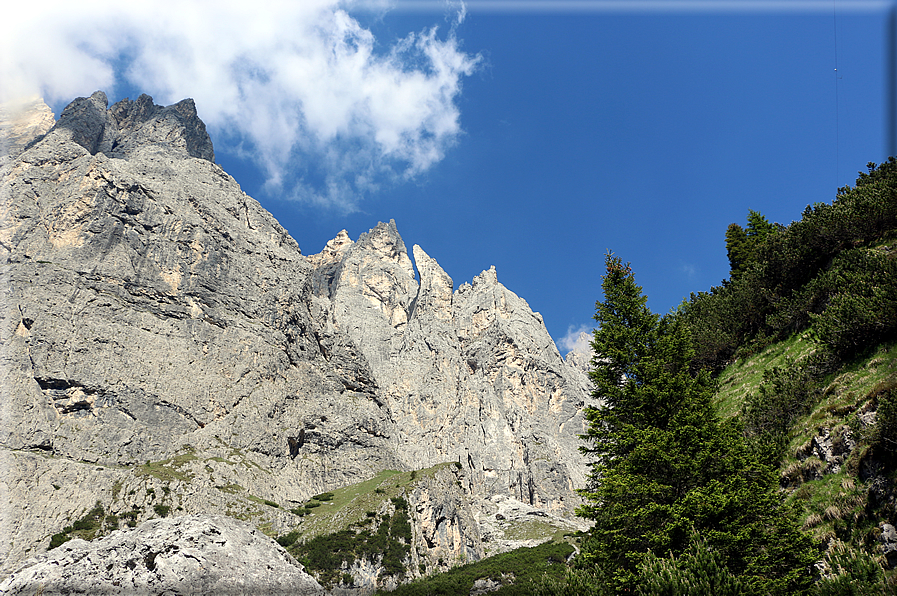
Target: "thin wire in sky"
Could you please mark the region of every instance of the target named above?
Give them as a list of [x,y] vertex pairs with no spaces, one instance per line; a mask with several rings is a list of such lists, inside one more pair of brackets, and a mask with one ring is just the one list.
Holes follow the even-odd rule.
[[840,136],[839,113],[839,80],[841,76],[838,70],[838,47],[837,24],[837,0],[832,0],[833,31],[834,45],[834,84],[835,106],[835,119],[836,123],[835,130],[836,134],[835,153],[836,162],[835,173],[835,188],[839,187],[838,179],[840,170]]

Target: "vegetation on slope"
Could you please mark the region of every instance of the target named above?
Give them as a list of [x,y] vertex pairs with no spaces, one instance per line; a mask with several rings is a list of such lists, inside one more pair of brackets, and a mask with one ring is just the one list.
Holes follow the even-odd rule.
[[497,590],[488,592],[496,596],[527,596],[533,593],[534,585],[547,579],[557,579],[562,578],[567,568],[566,561],[573,552],[573,547],[566,543],[548,542],[534,547],[526,547],[503,553],[410,583],[400,586],[393,592],[378,591],[377,595],[391,594],[395,596],[449,596],[470,594],[476,581],[490,584]]
[[[627,265],[611,256],[597,318],[601,324],[592,346],[605,358],[594,360],[596,396],[608,399],[610,407],[590,409],[587,451],[596,460],[582,513],[597,523],[565,574],[552,573],[526,586],[527,593],[542,595],[616,594],[621,590],[639,594],[886,594],[897,590],[897,578],[881,548],[882,529],[897,523],[897,252],[897,160],[878,166],[871,163],[854,188],[842,187],[832,205],[817,203],[789,226],[769,223],[760,213],[750,211],[746,229],[734,223],[725,233],[732,274],[722,285],[692,296],[675,312],[662,318],[650,313]],[[467,593],[467,584],[454,591],[421,593]]]
[[589,426],[584,451],[594,459],[589,486],[581,492],[588,502],[579,513],[595,521],[580,558],[580,566],[591,568],[604,584],[620,592],[631,592],[645,583],[644,575],[665,568],[663,563],[645,565],[648,552],[660,558],[680,556],[698,543],[718,554],[718,568],[741,578],[742,584],[755,593],[791,593],[809,587],[807,569],[814,560],[811,542],[800,533],[791,511],[780,498],[775,471],[752,450],[737,419],[719,420],[712,402],[715,384],[708,371],[691,372],[694,351],[689,330],[677,316],[660,317],[651,312],[629,266],[608,254],[603,285],[605,300],[597,305],[598,326],[591,346],[603,358],[595,360],[591,374],[595,397],[603,398],[602,406],[585,408]]
[[[610,256],[593,348],[605,358],[593,361],[597,397],[608,396],[608,407],[590,410],[589,451],[596,459],[583,513],[597,521],[590,539],[565,582],[544,582],[539,593],[613,593],[618,589],[647,594],[702,593],[892,593],[896,579],[880,549],[882,528],[895,523],[895,473],[897,456],[897,375],[894,344],[897,329],[897,252],[890,246],[897,237],[897,160],[879,166],[872,164],[854,188],[841,188],[834,203],[808,206],[801,220],[786,226],[768,223],[760,213],[750,212],[746,230],[734,223],[725,233],[732,274],[720,287],[696,295],[665,318],[650,314],[628,268]],[[778,519],[765,519],[750,498],[760,498]],[[748,499],[737,489],[749,478],[755,483]]]

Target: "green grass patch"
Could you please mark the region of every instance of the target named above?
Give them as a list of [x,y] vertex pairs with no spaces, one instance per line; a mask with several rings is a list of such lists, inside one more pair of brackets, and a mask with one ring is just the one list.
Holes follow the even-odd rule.
[[897,342],[880,345],[877,349],[844,367],[824,380],[822,398],[809,415],[800,420],[794,425],[791,439],[786,453],[791,454],[826,428],[831,429],[846,423],[871,399],[871,395],[878,386],[897,379]]
[[192,449],[184,453],[168,459],[155,462],[148,462],[135,470],[135,476],[152,476],[164,482],[178,481],[185,482],[191,482],[193,475],[180,469],[187,463],[198,459]]
[[504,583],[502,587],[490,594],[498,596],[527,596],[533,593],[533,585],[547,575],[559,579],[563,578],[566,568],[566,559],[574,550],[570,544],[549,542],[530,548],[522,548],[490,557],[400,586],[393,592],[377,591],[378,596],[453,596],[461,594],[469,594],[475,581],[481,579],[491,579]]
[[297,515],[305,515],[300,528],[300,541],[306,541],[320,535],[332,534],[364,521],[368,512],[376,516],[383,503],[402,496],[408,487],[426,478],[431,478],[440,470],[451,465],[446,463],[437,465],[427,469],[415,471],[413,481],[411,472],[401,472],[394,470],[384,470],[368,480],[319,495],[315,497],[329,497],[325,500],[313,500],[298,508],[290,511]]
[[754,356],[740,359],[726,367],[719,377],[719,390],[714,398],[720,417],[730,417],[738,414],[748,394],[757,392],[763,380],[764,371],[773,367],[784,367],[789,360],[796,361],[807,356],[817,347],[805,331],[795,335],[784,341],[771,344]]
[[221,485],[215,486],[216,489],[222,492],[229,494],[236,494],[244,492],[245,490],[241,485],[230,483],[226,485]]
[[[57,547],[73,538],[79,538],[90,541],[103,535],[105,531],[110,531],[117,528],[118,518],[114,516],[107,516],[105,511],[101,503],[97,501],[96,505],[81,518],[77,520],[71,525],[63,528],[61,532],[53,535],[49,546],[50,550]],[[109,521],[108,526],[104,528],[104,522]],[[113,519],[115,527],[112,527]]]
[[565,529],[559,528],[545,521],[537,519],[512,522],[503,528],[505,538],[509,540],[544,540],[547,538],[557,541],[563,541],[565,533],[569,533],[570,529]]

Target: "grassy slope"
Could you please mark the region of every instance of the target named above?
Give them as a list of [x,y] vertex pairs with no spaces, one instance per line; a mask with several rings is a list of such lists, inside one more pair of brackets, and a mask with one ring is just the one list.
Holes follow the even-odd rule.
[[400,586],[393,592],[378,591],[377,594],[393,594],[397,596],[428,596],[469,594],[476,580],[490,579],[503,584],[497,591],[488,592],[497,596],[528,595],[532,583],[538,581],[544,574],[559,578],[563,576],[566,569],[565,561],[574,551],[573,547],[565,543],[547,542],[535,547],[518,549],[500,554],[410,583]]
[[[883,345],[824,379],[821,399],[809,414],[796,421],[789,436],[790,441],[780,468],[783,489],[802,515],[805,529],[822,545],[832,548],[862,549],[884,562],[878,550],[879,523],[887,519],[889,513],[869,500],[870,478],[861,479],[861,462],[868,451],[867,429],[860,422],[857,415],[869,409],[875,392],[880,387],[897,381],[897,343]],[[754,356],[731,364],[720,376],[720,388],[716,400],[722,414],[730,416],[738,413],[746,396],[757,391],[763,379],[763,371],[774,366],[785,366],[788,357],[796,360],[808,356],[816,346],[806,331],[774,344]],[[857,444],[837,471],[811,453],[811,440],[827,431],[836,438],[849,435]]]

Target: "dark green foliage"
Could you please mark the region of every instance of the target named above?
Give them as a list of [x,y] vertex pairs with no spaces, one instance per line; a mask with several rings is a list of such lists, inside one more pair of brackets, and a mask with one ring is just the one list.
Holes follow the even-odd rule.
[[93,520],[87,519],[80,519],[73,523],[72,529],[77,531],[90,530],[95,528],[96,524]]
[[[393,592],[377,591],[379,596],[452,596],[469,594],[474,582],[479,579],[489,578],[507,583],[496,591],[490,592],[490,596],[529,596],[536,593],[537,587],[545,577],[563,577],[566,571],[565,561],[573,551],[573,547],[565,543],[554,543],[550,542],[531,548],[522,548],[490,557],[477,562],[454,568],[446,572],[398,586]],[[590,592],[579,592],[576,596],[590,594]]]
[[830,280],[826,307],[820,314],[812,313],[813,327],[821,343],[842,360],[846,360],[883,341],[892,338],[897,330],[897,260],[879,251],[851,250],[841,254],[832,267],[823,277],[826,281]]
[[289,511],[295,515],[302,517],[308,514],[309,512],[308,508],[302,507],[298,507],[300,508],[293,508]]
[[72,538],[67,532],[63,532],[55,534],[51,537],[51,541],[48,550],[54,549],[66,542]]
[[[391,499],[396,510],[394,515],[383,515],[375,533],[367,529],[348,529],[324,536],[318,536],[303,544],[290,546],[290,552],[295,556],[312,572],[316,573],[320,581],[331,584],[337,581],[343,563],[349,566],[357,559],[365,559],[373,563],[379,562],[383,567],[382,573],[387,576],[403,576],[406,572],[405,561],[409,555],[412,531],[407,510],[407,501],[401,497]],[[286,547],[295,542],[299,532],[294,532],[278,539],[279,543]],[[369,517],[376,517],[375,513],[369,511]],[[283,544],[289,539],[289,544]]]
[[532,596],[615,596],[619,593],[613,587],[613,582],[607,577],[600,575],[600,570],[577,568],[567,568],[563,575],[556,575],[545,574],[535,582],[531,592]]
[[725,566],[724,558],[720,552],[710,547],[702,537],[696,537],[687,550],[679,557],[671,556],[661,559],[650,553],[639,566],[636,592],[637,596],[743,596],[752,593],[751,588],[742,578],[732,574]]
[[310,510],[310,509],[322,506],[320,502],[313,501],[309,501],[311,502],[306,503],[305,508]]
[[286,548],[294,544],[298,538],[301,533],[297,530],[293,530],[287,534],[282,536],[277,537],[276,540],[282,547]]
[[749,266],[755,250],[770,234],[776,230],[776,226],[768,222],[764,216],[758,212],[749,209],[747,229],[745,229],[735,223],[730,224],[725,233],[727,254],[730,264],[730,274],[733,280],[740,276]]
[[818,401],[821,393],[818,369],[818,358],[812,357],[799,363],[790,362],[783,367],[775,367],[764,371],[763,382],[760,386],[758,392],[747,396],[742,409],[742,418],[745,424],[745,430],[762,461],[769,466],[777,467],[790,437],[789,434],[793,424],[798,418],[809,413]]
[[[821,338],[841,358],[848,358],[858,351],[894,334],[895,290],[894,265],[883,261],[889,258],[885,252],[878,254],[867,248],[876,242],[897,236],[897,160],[891,158],[879,167],[869,163],[869,174],[860,174],[855,188],[841,188],[833,204],[817,203],[806,208],[800,220],[783,227],[768,223],[756,212],[750,212],[747,231],[734,224],[725,232],[732,273],[731,278],[709,292],[693,295],[683,309],[684,319],[692,330],[696,348],[695,363],[718,372],[739,352],[748,356],[772,340],[781,339],[806,328],[816,314],[824,319]],[[851,256],[841,255],[849,251],[856,252]]]
[[170,510],[170,506],[158,504],[154,505],[154,509],[157,515],[161,517],[165,517],[169,514]]
[[870,443],[879,454],[880,458],[893,464],[897,459],[897,379],[892,378],[877,388],[872,395],[877,406],[875,427],[870,438]]
[[111,515],[107,517],[102,504],[98,501],[95,506],[80,519],[76,521],[71,525],[63,528],[62,532],[55,534],[51,537],[51,541],[49,549],[55,548],[74,537],[73,534],[82,539],[91,540],[97,537],[98,532],[102,534],[104,520],[107,521],[107,525],[106,530],[116,529],[118,521],[116,517]]
[[350,566],[355,561],[355,551],[358,539],[352,530],[345,530],[328,535],[316,537],[303,544],[293,546],[289,551],[300,560],[309,572],[313,572],[321,582],[332,583],[338,575],[339,570],[344,562]]
[[334,495],[332,492],[326,492],[312,497],[313,500],[322,501],[329,501],[333,499]]
[[744,229],[736,223],[732,223],[728,227],[725,233],[727,254],[730,265],[730,275],[735,278],[742,273],[748,261],[749,253],[750,253],[747,235]]
[[633,589],[639,565],[649,551],[663,557],[684,553],[699,532],[721,556],[722,564],[752,584],[774,592],[805,586],[810,580],[806,570],[813,557],[808,539],[799,534],[790,514],[782,505],[773,469],[759,461],[743,439],[742,428],[736,420],[719,421],[711,403],[715,385],[707,371],[693,372],[691,335],[678,316],[659,317],[646,307],[646,298],[635,282],[630,266],[608,254],[603,285],[605,300],[596,304],[598,326],[592,344],[596,354],[591,378],[595,387],[594,397],[604,400],[604,405],[585,409],[589,425],[584,452],[593,458],[589,487],[580,492],[587,501],[579,513],[596,522],[583,546],[582,563],[596,568],[598,575],[612,578],[615,589]]
[[278,508],[281,506],[275,502],[266,499],[262,501],[264,502],[264,504],[271,507]]
[[104,509],[98,501],[94,508],[88,512],[85,516],[73,523],[72,528],[73,531],[87,531],[89,532],[100,528],[105,514]]

